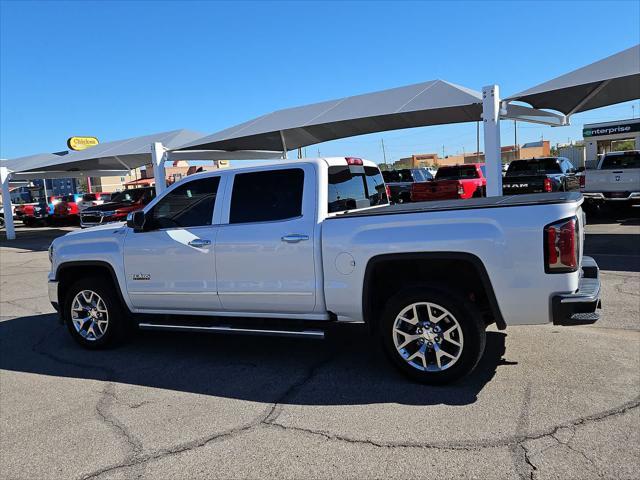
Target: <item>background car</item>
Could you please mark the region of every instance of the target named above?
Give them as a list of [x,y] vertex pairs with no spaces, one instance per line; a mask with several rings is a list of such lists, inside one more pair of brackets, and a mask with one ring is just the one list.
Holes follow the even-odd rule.
[[54,210],[52,218],[55,222],[70,223],[77,222],[79,217],[80,210],[77,202],[81,200],[83,194],[72,194],[70,195],[66,195],[61,197],[59,202],[54,205]]
[[50,220],[50,217],[48,205],[45,199],[35,204],[25,204],[21,211],[21,219],[24,225],[31,227],[36,226],[44,226],[48,224]]
[[486,196],[486,188],[485,163],[472,163],[449,166],[443,166],[439,168],[433,181],[429,182],[412,184],[411,191],[411,198],[412,202],[423,201],[457,199],[465,199],[475,197],[482,197]]
[[80,215],[80,223],[83,228],[97,225],[105,223],[125,221],[128,213],[141,209],[155,198],[156,191],[154,187],[145,187],[122,191],[112,194],[111,201],[84,209]]
[[389,188],[390,200],[393,203],[405,203],[411,201],[411,188],[413,183],[420,182],[426,182],[432,180],[433,176],[426,169],[418,168],[413,169],[403,169],[383,171],[382,173],[386,184]]
[[87,193],[83,194],[81,199],[77,203],[80,212],[89,207],[100,205],[106,202],[109,202],[111,198],[112,193],[102,192],[98,192],[96,193]]
[[563,157],[543,157],[537,158],[518,160],[511,162],[503,179],[503,195],[564,191],[577,191],[579,187],[579,179],[576,175],[577,171],[569,160]]

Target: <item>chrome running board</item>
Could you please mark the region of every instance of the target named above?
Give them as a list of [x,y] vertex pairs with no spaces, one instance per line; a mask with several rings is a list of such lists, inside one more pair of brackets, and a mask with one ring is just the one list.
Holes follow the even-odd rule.
[[210,326],[174,325],[162,324],[140,323],[139,328],[143,330],[155,330],[178,331],[208,333],[221,333],[247,335],[253,335],[276,336],[286,337],[309,338],[322,340],[326,336],[323,330],[301,330],[299,331],[293,330],[266,329],[238,327],[229,325]]

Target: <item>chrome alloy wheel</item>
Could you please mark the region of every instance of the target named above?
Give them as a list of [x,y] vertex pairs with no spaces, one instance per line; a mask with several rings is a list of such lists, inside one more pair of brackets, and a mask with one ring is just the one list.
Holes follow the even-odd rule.
[[81,290],[74,298],[71,305],[71,320],[76,331],[85,339],[89,341],[96,341],[103,337],[107,330],[109,321],[108,312],[104,300],[95,292],[91,290]]
[[395,347],[402,358],[411,366],[421,371],[436,372],[446,370],[455,364],[460,357],[463,349],[463,333],[460,325],[456,318],[445,308],[434,303],[424,302],[410,304],[398,314],[393,324],[393,338]]

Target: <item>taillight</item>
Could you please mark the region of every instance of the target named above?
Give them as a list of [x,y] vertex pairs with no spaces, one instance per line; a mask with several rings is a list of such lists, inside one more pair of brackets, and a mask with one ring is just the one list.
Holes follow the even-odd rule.
[[390,201],[391,197],[391,193],[390,188],[389,186],[385,184],[385,192],[388,200]]
[[358,165],[362,166],[363,165],[363,161],[361,158],[351,157],[345,157],[348,165]]
[[545,273],[563,273],[574,272],[578,269],[579,247],[580,242],[578,222],[576,216],[545,226],[544,231]]
[[586,184],[586,177],[584,174],[579,176],[579,182],[580,188],[585,188]]
[[544,181],[544,191],[547,192],[551,192],[552,190],[552,182],[550,178],[545,178]]
[[464,189],[463,185],[459,184],[457,188],[457,191],[458,195],[463,195],[464,193]]

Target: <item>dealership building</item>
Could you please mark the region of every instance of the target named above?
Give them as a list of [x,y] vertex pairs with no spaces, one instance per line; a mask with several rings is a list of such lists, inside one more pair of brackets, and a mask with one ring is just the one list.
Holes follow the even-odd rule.
[[598,159],[598,155],[613,151],[640,149],[640,119],[629,119],[603,123],[591,124],[585,124],[583,128],[583,134],[586,150],[586,163],[592,165],[596,163]]

